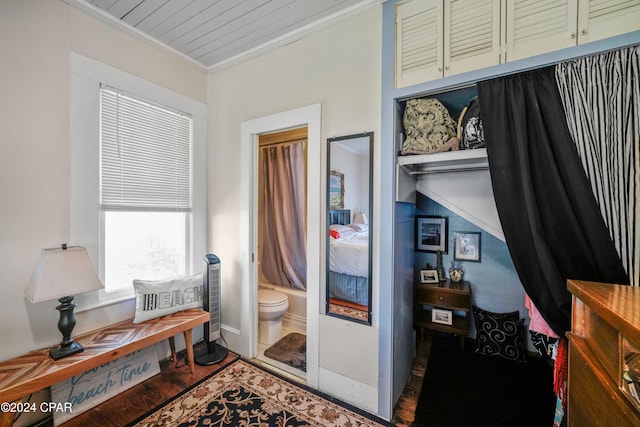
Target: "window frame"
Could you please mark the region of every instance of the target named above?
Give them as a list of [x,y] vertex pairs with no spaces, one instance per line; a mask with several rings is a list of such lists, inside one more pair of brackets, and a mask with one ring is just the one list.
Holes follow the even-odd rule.
[[[71,51],[71,218],[70,243],[87,247],[91,259],[100,277],[104,277],[102,246],[104,234],[104,216],[100,207],[100,85],[107,85],[147,100],[190,115],[192,119],[192,153],[191,158],[192,180],[192,211],[187,216],[189,246],[186,251],[187,261],[186,274],[195,274],[201,270],[198,254],[205,255],[207,234],[206,213],[207,141],[207,109],[206,105],[143,79]],[[102,290],[76,296],[82,311],[134,298],[133,287],[125,291],[106,292]]]

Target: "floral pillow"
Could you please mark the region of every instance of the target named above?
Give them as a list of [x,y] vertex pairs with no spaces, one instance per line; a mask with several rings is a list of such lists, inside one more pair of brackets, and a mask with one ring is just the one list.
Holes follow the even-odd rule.
[[523,325],[524,321],[520,317],[518,311],[503,313],[495,313],[473,306],[473,311],[477,334],[476,338],[477,342],[477,346],[476,353],[490,356],[501,357],[513,361],[526,362],[526,354],[524,344]]

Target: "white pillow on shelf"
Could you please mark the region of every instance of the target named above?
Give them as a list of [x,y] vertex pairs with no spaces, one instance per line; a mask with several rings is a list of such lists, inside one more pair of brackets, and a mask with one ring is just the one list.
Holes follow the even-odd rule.
[[195,308],[202,308],[203,304],[203,275],[201,273],[193,276],[182,276],[152,281],[135,279],[133,283],[136,299],[136,306],[134,319],[133,323],[138,323],[188,309]]

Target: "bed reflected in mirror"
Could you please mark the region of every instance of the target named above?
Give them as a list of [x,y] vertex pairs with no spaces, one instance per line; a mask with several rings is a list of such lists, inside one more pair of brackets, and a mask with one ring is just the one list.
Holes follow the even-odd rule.
[[369,231],[372,207],[372,158],[373,132],[359,134],[327,139],[328,162],[327,179],[327,257],[326,312],[329,315],[371,325],[371,240]]

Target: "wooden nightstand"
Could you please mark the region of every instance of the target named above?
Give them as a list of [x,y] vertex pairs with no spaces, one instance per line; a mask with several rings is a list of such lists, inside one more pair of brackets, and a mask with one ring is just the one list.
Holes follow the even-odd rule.
[[[457,283],[448,281],[437,284],[417,284],[415,319],[415,325],[420,328],[420,338],[423,339],[424,335],[424,328],[455,334],[459,336],[461,348],[464,348],[464,343],[469,331],[471,292],[469,282],[464,281]],[[440,314],[444,314],[440,322],[451,320],[451,324],[439,323],[437,317],[435,323],[433,309],[441,310]],[[427,311],[422,308],[426,305],[430,306]]]

